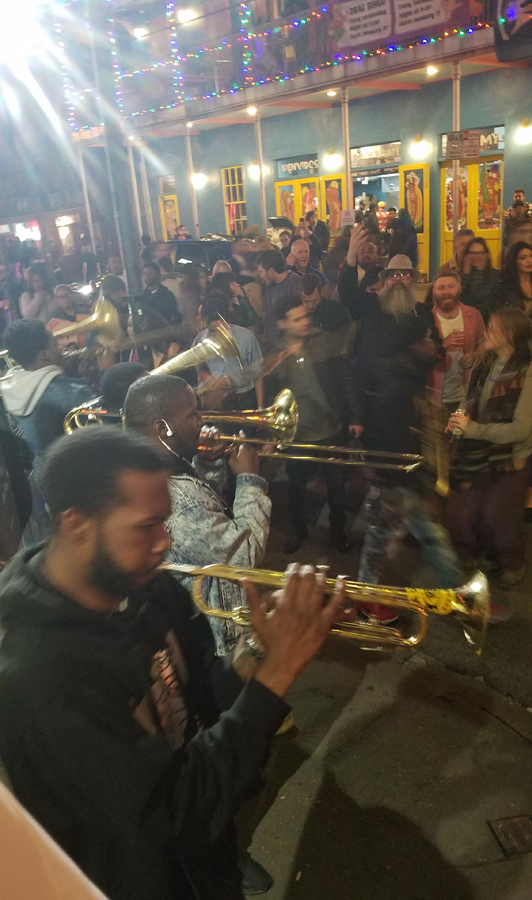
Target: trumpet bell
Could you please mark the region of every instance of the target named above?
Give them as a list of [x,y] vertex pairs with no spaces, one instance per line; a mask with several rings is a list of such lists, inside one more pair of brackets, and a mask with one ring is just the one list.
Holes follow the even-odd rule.
[[484,640],[489,619],[489,605],[490,599],[488,582],[486,577],[482,572],[476,571],[469,582],[461,587],[455,592],[465,607],[464,611],[456,611],[456,617],[462,627],[467,641],[472,647],[481,648]]
[[118,313],[113,304],[104,299],[98,299],[94,305],[90,316],[81,321],[54,332],[54,337],[61,337],[93,332],[110,342],[116,341],[122,333]]

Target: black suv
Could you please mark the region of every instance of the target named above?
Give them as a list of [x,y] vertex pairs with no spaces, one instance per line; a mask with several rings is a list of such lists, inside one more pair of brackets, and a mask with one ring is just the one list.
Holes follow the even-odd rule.
[[174,240],[166,242],[166,247],[173,248],[171,257],[174,264],[174,268],[177,273],[184,273],[189,266],[202,267],[210,272],[217,260],[222,259],[231,261],[231,246],[232,242],[215,238],[201,238],[203,239],[180,241]]

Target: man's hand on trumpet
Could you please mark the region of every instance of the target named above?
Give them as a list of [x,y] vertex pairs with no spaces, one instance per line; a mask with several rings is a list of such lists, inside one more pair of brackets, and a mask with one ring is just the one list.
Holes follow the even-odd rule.
[[287,580],[283,589],[275,593],[275,605],[271,609],[271,602],[266,605],[261,599],[255,585],[243,579],[242,583],[246,589],[251,615],[252,626],[265,655],[256,673],[255,678],[281,697],[285,695],[297,675],[305,668],[321,647],[345,600],[345,590],[343,581],[338,579],[336,592],[325,600],[325,576],[316,573],[311,566],[300,567],[294,563],[287,571]]

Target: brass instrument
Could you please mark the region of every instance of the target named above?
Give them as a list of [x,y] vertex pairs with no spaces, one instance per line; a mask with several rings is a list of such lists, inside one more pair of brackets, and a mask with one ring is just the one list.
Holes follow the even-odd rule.
[[[195,346],[177,355],[158,368],[151,370],[150,375],[167,374],[174,374],[187,368],[201,364],[215,357],[219,357],[225,360],[233,356],[242,369],[242,362],[239,350],[227,323],[221,319],[215,331]],[[108,418],[120,420],[124,423],[122,410],[108,410],[101,407],[101,397],[73,409],[67,415],[64,421],[64,431],[72,434],[73,426],[80,427],[85,424],[94,423],[103,424],[103,419]]]
[[[369,468],[403,471],[409,473],[421,465],[424,457],[414,454],[404,454],[316,444],[294,443],[299,418],[296,399],[290,389],[284,389],[275,397],[272,406],[262,409],[230,413],[212,411],[202,412],[203,421],[207,424],[227,423],[242,426],[253,426],[259,430],[259,437],[249,438],[223,434],[216,438],[216,442],[264,444],[266,442],[275,442],[276,448],[258,451],[258,455],[263,457],[352,466],[365,466]],[[311,451],[310,455],[297,452],[299,451]],[[289,445],[287,453],[284,445]]]
[[[399,611],[410,610],[416,613],[419,619],[417,631],[404,634],[396,629],[369,621],[365,623],[347,621],[333,624],[330,632],[334,635],[370,645],[364,649],[378,649],[382,647],[416,648],[425,637],[428,623],[428,611],[440,615],[454,615],[462,626],[468,643],[480,653],[489,619],[489,591],[486,577],[480,572],[476,572],[468,583],[456,590],[429,590],[376,585],[347,581],[345,585],[346,597],[353,603],[361,602],[383,604]],[[202,566],[165,564],[161,568],[179,575],[193,577],[192,595],[195,603],[202,613],[211,617],[230,619],[237,625],[249,627],[251,623],[249,607],[245,606],[236,607],[232,610],[221,610],[208,607],[202,598],[202,586],[204,579],[213,577],[236,581],[244,578],[255,584],[264,585],[273,590],[282,588],[286,581],[286,573],[268,570],[252,569],[217,564]],[[327,578],[326,591],[331,594],[336,588],[336,579]]]
[[55,332],[54,337],[62,337],[93,332],[97,333],[101,337],[110,345],[119,338],[122,332],[120,324],[118,312],[112,303],[104,299],[98,299],[94,305],[90,316]]
[[0,351],[0,367],[3,367],[8,370],[13,368],[14,364],[7,350],[2,350],[4,351]]

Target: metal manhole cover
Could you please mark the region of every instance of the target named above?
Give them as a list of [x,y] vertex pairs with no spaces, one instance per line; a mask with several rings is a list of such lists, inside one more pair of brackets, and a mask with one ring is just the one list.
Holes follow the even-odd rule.
[[525,854],[532,851],[532,817],[528,815],[520,816],[490,821],[487,823],[501,847],[506,856],[513,857]]

